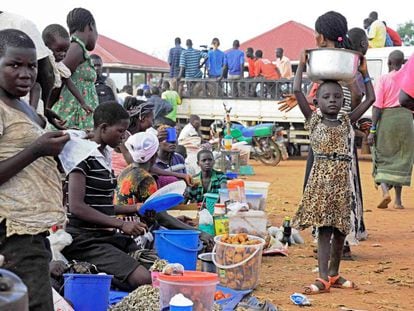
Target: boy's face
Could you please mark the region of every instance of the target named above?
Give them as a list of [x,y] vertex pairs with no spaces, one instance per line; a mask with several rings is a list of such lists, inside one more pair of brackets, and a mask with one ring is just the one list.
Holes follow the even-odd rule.
[[210,171],[212,170],[215,162],[211,153],[202,153],[200,156],[200,157],[197,164],[198,164],[202,172]]
[[176,147],[177,147],[176,143],[172,143],[164,141],[162,142],[160,142],[160,149],[169,153],[174,153],[176,151]]
[[317,103],[322,113],[329,115],[337,115],[342,107],[344,100],[342,88],[338,85],[334,83],[325,83],[320,86],[321,88],[318,93],[318,100],[317,98],[318,103]]
[[191,122],[191,123],[193,127],[197,130],[200,128],[201,124],[201,120],[200,119],[196,119]]
[[111,147],[111,148],[115,148],[119,146],[120,145],[129,126],[129,119],[123,119],[125,120],[120,120],[120,121],[113,125],[111,125],[103,124],[102,129],[101,137],[104,143]]
[[0,57],[0,88],[10,95],[14,98],[18,98],[24,96],[29,93],[36,80],[37,74],[37,63],[36,50],[33,48],[29,48],[7,47],[3,57]]
[[55,36],[54,40],[50,45],[49,47],[52,51],[55,58],[56,62],[61,62],[65,57],[70,45],[70,41],[69,38],[63,38],[59,36]]

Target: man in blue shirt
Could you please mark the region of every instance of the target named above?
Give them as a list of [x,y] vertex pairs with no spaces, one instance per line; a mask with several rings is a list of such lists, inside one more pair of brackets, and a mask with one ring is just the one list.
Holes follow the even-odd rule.
[[[233,48],[227,52],[226,51],[223,70],[219,80],[221,80],[227,72],[227,80],[237,80],[243,78],[244,64],[244,52],[239,50],[240,45],[239,40],[233,40]],[[238,96],[238,82],[232,82],[231,88],[232,96]]]
[[224,64],[225,55],[224,52],[218,49],[220,42],[218,38],[213,38],[212,43],[212,48],[213,49],[208,52],[207,66],[209,78],[219,78],[221,75]]
[[170,49],[168,58],[168,62],[170,66],[170,71],[169,76],[170,78],[174,78],[178,77],[180,69],[179,65],[180,61],[180,57],[183,50],[184,50],[181,46],[181,40],[179,37],[175,38],[175,47]]

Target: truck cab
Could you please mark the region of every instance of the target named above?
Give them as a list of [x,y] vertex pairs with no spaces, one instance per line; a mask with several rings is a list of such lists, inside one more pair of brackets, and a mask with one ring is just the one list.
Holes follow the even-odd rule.
[[395,46],[393,47],[375,48],[371,48],[367,50],[366,56],[369,74],[373,79],[373,83],[375,83],[381,75],[388,73],[388,68],[387,64],[389,55],[392,51],[396,50],[400,50],[404,53],[405,61],[414,53],[414,46]]

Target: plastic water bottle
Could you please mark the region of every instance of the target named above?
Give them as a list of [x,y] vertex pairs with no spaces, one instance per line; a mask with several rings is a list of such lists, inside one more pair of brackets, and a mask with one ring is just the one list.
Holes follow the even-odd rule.
[[231,151],[232,149],[232,139],[233,139],[231,135],[225,135],[224,140],[224,147],[226,151]]
[[291,219],[289,216],[285,216],[283,223],[283,236],[281,241],[285,246],[286,244],[287,243],[290,247],[291,243],[291,240],[290,240],[292,229],[291,230],[291,225],[290,223]]

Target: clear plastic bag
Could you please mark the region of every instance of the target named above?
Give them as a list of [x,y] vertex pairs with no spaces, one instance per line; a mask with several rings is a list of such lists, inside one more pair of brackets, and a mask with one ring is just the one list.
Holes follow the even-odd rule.
[[63,149],[59,155],[59,158],[64,169],[66,174],[68,174],[82,161],[87,158],[90,154],[96,150],[99,145],[92,141],[85,139],[86,135],[85,131],[73,130],[64,131],[70,135],[70,139],[65,145]]
[[178,263],[172,263],[168,264],[163,268],[162,273],[168,275],[183,275],[184,273],[184,267],[182,264]]

